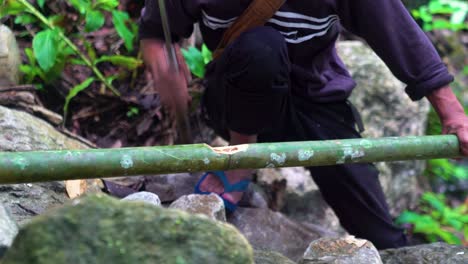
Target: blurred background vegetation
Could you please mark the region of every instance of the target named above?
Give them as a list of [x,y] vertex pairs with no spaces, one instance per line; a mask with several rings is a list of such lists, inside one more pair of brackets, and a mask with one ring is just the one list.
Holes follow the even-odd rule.
[[[22,83],[33,84],[39,91],[39,96],[52,111],[63,113],[63,126],[88,138],[96,138],[98,145],[106,147],[119,145],[114,142],[110,143],[109,134],[128,133],[128,140],[119,143],[126,146],[142,144],[137,139],[152,132],[160,137],[144,141],[145,145],[158,143],[165,144],[172,142],[161,136],[172,126],[158,124],[159,129],[150,129],[155,119],[164,120],[164,110],[155,116],[147,116],[142,112],[158,105],[157,97],[138,94],[147,86],[137,45],[137,21],[144,1],[93,0],[44,1],[10,0],[0,0],[0,21],[16,31],[22,52]],[[431,183],[431,191],[423,194],[419,207],[406,211],[395,220],[402,225],[410,225],[413,233],[426,241],[444,241],[455,244],[468,244],[468,160],[429,160],[425,173]],[[444,61],[457,78],[452,87],[468,113],[468,52],[468,2],[464,0],[403,0],[403,2],[434,44]],[[184,56],[195,77],[203,78],[205,64],[211,60],[211,52],[203,45],[199,47],[185,45]],[[431,110],[426,134],[439,134],[441,129],[436,113]],[[99,104],[115,108],[110,117],[103,115],[96,119],[90,109]],[[99,130],[99,123],[108,122],[104,129]],[[91,117],[90,125],[85,128],[83,124]],[[191,92],[196,93],[198,89],[192,88]],[[117,127],[109,131],[112,126]]]

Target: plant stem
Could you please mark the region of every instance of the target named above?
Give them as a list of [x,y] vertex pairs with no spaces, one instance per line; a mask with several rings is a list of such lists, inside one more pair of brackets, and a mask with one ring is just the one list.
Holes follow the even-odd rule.
[[213,148],[205,144],[131,148],[48,151],[16,152],[0,152],[0,183],[18,183],[107,177],[189,172],[198,172],[202,171],[304,166],[317,166],[334,165],[348,163],[366,163],[380,161],[395,161],[402,160],[442,158],[452,158],[460,156],[458,139],[455,135],[445,135],[441,136],[405,137],[397,137],[373,139],[353,139],[318,141],[266,143]]
[[[111,83],[108,83],[102,73],[97,68],[78,48],[63,32],[59,30],[58,33],[62,39],[85,63],[89,67],[90,67],[99,80],[103,82],[105,86],[111,90],[115,95],[120,96],[120,92],[115,89]],[[26,0],[17,0],[22,4],[35,16],[48,27],[51,29],[55,29],[56,28],[45,16]]]

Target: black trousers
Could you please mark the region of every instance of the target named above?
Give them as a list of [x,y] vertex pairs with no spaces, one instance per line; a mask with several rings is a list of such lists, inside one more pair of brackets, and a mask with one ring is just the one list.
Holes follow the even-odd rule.
[[[354,138],[361,137],[355,128],[356,122],[351,106],[347,101],[328,103],[311,103],[306,99],[295,96],[289,80],[290,66],[286,44],[281,34],[269,27],[259,27],[244,33],[224,51],[223,55],[207,66],[206,89],[202,103],[209,125],[219,134],[228,140],[228,129],[245,134],[258,134],[260,142],[319,140]],[[333,209],[339,218],[342,225],[350,234],[370,240],[379,249],[406,246],[406,238],[402,230],[394,226],[378,177],[378,170],[371,164],[349,164],[332,166],[310,167],[309,169],[324,198]]]

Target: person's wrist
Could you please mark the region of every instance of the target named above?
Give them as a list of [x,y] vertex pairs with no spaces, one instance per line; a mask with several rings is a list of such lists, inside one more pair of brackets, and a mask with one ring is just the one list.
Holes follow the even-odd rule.
[[464,110],[462,106],[448,85],[434,91],[430,94],[427,97],[430,102],[435,109],[442,123],[452,121],[450,120],[458,119],[465,116]]

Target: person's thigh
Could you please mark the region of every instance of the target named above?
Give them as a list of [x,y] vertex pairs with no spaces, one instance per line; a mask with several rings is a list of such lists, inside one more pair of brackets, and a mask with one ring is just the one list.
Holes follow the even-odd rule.
[[272,124],[283,111],[286,98],[289,92],[289,61],[286,44],[282,35],[272,27],[258,27],[244,33],[225,49],[221,57],[217,59],[208,67],[206,80],[206,89],[203,99],[203,105],[208,117],[208,124],[225,138],[227,129],[240,133],[249,135],[261,133],[271,128]]

